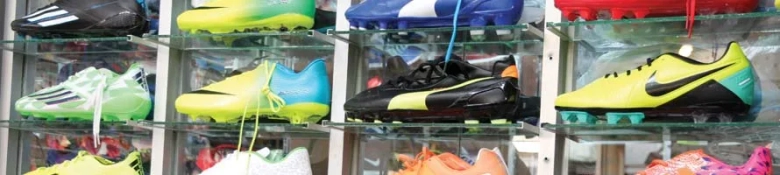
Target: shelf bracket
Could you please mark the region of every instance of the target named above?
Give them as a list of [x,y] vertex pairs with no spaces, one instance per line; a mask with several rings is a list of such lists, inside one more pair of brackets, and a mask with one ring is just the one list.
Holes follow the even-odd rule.
[[561,30],[557,28],[552,26],[552,23],[548,23],[546,29],[547,27],[547,30],[556,35],[561,39],[567,41],[571,41],[571,37],[570,37],[566,34],[561,31]]
[[316,39],[323,41],[324,41],[333,45],[335,44],[335,38],[333,37],[328,36],[327,34],[324,34],[318,31],[312,30],[311,32],[310,30],[309,36]]
[[128,35],[128,42],[135,43],[141,45],[142,45],[156,49],[158,48],[159,43],[149,40],[148,39],[132,35]]

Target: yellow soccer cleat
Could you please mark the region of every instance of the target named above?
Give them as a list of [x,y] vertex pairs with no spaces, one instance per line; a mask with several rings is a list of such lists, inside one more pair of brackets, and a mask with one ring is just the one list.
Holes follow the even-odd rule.
[[733,115],[744,115],[749,110],[753,100],[754,85],[755,81],[751,64],[737,43],[732,42],[721,59],[712,63],[703,63],[672,53],[663,54],[655,59],[648,59],[647,64],[625,72],[617,72],[606,75],[575,91],[560,95],[555,102],[556,108],[560,113],[564,121],[591,123],[595,123],[596,119],[593,115],[606,115],[608,123],[614,124],[624,117],[630,119],[631,123],[640,123],[647,116],[657,117],[684,116],[693,116],[695,122],[704,122],[713,117],[717,117],[722,122],[731,121]]
[[140,153],[136,152],[130,153],[123,161],[116,163],[98,156],[91,155],[85,151],[80,151],[76,157],[72,159],[50,167],[43,167],[24,174],[27,175],[91,175],[143,175],[144,173]]
[[314,0],[214,0],[207,3],[203,6],[188,10],[177,17],[178,27],[182,30],[191,32],[206,31],[213,33],[246,32],[264,30],[281,30],[306,29],[311,28],[314,24],[315,4]]
[[254,70],[230,77],[225,80],[207,86],[199,90],[183,94],[176,99],[175,106],[178,112],[186,114],[194,118],[210,117],[217,122],[230,122],[237,121],[245,117],[260,116],[278,119],[285,119],[295,123],[315,123],[329,113],[331,91],[324,60],[319,59],[312,62],[299,73],[281,64],[265,61]]

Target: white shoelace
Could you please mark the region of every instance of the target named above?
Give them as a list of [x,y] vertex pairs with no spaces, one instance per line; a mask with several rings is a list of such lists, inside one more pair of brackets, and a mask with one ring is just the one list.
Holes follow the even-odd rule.
[[93,144],[96,149],[100,144],[100,126],[102,113],[103,95],[104,89],[105,91],[107,77],[103,76],[100,81],[95,90],[92,97],[88,100],[87,104],[91,104],[94,108],[93,113]]

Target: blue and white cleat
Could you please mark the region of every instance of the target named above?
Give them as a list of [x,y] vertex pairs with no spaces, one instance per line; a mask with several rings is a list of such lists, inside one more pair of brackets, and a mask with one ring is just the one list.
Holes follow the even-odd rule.
[[[453,18],[459,0],[367,0],[362,3],[353,6],[348,9],[346,13],[346,17],[350,23],[350,28],[362,30],[371,29],[401,29],[418,28],[441,27],[451,27],[453,24]],[[458,26],[482,27],[489,25],[513,25],[519,20],[522,13],[523,4],[523,0],[460,0],[462,4],[458,16]],[[484,33],[484,31],[472,31],[472,35]],[[508,31],[498,31],[499,34],[508,34]]]

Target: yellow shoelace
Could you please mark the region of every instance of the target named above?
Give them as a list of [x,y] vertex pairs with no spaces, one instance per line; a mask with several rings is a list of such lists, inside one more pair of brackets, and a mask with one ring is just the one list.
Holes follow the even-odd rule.
[[[252,151],[258,134],[260,113],[261,102],[260,100],[262,95],[265,95],[270,107],[272,112],[275,113],[279,112],[286,104],[284,100],[276,94],[270,89],[270,85],[271,81],[276,65],[271,63],[267,61],[262,61],[264,62],[260,65],[265,70],[264,75],[266,77],[265,81],[257,94],[256,99],[256,104],[255,121],[255,125],[253,135],[248,151]],[[239,152],[242,145],[243,136],[244,132],[243,132],[246,115],[248,111],[248,107],[251,102],[250,100],[245,106],[242,117],[240,127],[239,139],[237,148]],[[249,169],[249,160],[246,164],[246,169]],[[247,156],[251,156],[251,154],[247,154]]]

